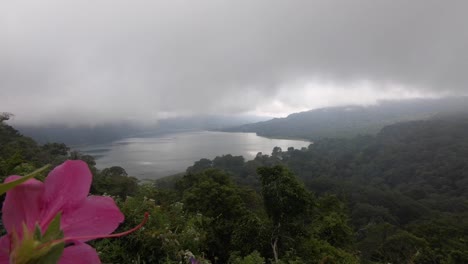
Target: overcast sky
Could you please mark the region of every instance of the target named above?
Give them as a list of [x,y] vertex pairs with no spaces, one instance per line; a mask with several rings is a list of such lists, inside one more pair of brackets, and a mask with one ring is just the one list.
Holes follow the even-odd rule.
[[205,113],[252,114],[280,116],[293,112],[325,106],[348,104],[370,104],[379,99],[384,99],[466,94],[468,90],[468,1],[392,0],[347,1],[241,0],[226,1],[130,0],[77,0],[5,1],[0,1],[0,110],[14,113],[18,123],[42,123],[93,124],[125,120],[152,120],[170,116]]

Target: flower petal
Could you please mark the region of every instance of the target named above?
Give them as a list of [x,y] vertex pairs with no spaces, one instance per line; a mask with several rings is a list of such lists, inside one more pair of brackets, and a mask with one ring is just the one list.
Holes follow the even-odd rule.
[[[113,199],[109,197],[97,196],[89,196],[81,206],[72,211],[64,211],[61,221],[61,226],[64,233],[65,237],[94,236],[98,237],[107,235],[113,232],[118,226],[118,225],[124,221],[124,216],[116,205]],[[83,242],[91,239],[82,239]]]
[[71,246],[66,247],[58,263],[59,264],[100,264],[101,262],[95,249],[88,245],[84,243],[78,243]]
[[[41,202],[44,190],[44,184],[36,179],[30,179],[23,183],[8,191],[2,209],[2,217],[3,223],[9,234],[15,229],[18,234],[22,233],[22,224],[25,223],[31,230],[39,220],[42,204]],[[7,182],[14,181],[22,176],[10,176],[4,181]]]
[[60,212],[64,213],[64,212],[80,206],[80,205],[86,198],[89,192],[92,180],[92,175],[87,164],[85,162],[78,160],[68,160],[51,171],[45,180],[44,204],[46,209],[43,213],[41,217],[42,220],[41,225],[43,227],[47,226],[54,217]]
[[9,264],[9,255],[10,241],[8,236],[3,236],[1,237],[0,238],[0,264]]

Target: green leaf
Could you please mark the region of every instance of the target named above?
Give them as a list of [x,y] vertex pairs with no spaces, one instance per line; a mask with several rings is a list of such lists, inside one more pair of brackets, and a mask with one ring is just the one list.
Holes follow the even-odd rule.
[[42,239],[41,229],[40,228],[38,224],[36,224],[34,231],[34,239],[38,241],[41,241]]
[[43,238],[41,242],[47,242],[60,239],[64,236],[62,231],[60,228],[61,217],[61,213],[59,212],[54,218],[49,225],[47,230],[45,232]]
[[0,184],[0,195],[4,194],[5,193],[9,190],[26,181],[37,176],[38,174],[47,169],[50,165],[47,165],[43,167],[23,177],[14,181],[2,184]]
[[59,260],[62,255],[63,252],[65,247],[65,243],[60,243],[56,245],[45,254],[44,256],[40,257],[41,258],[33,263],[37,264],[56,264]]
[[[40,242],[46,244],[46,243],[61,239],[64,237],[63,231],[60,229],[61,215],[60,211],[53,219],[49,225],[42,238]],[[52,247],[46,254],[42,256],[34,263],[37,264],[48,264],[57,263],[61,256],[65,247],[65,243],[63,242]]]

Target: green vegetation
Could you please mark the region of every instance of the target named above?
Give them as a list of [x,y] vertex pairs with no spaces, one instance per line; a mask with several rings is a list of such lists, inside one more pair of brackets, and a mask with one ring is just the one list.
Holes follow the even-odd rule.
[[143,229],[122,238],[93,241],[103,263],[187,263],[192,254],[202,263],[229,263],[236,264],[271,263],[415,263],[424,264],[434,263],[447,264],[468,263],[468,135],[468,115],[437,116],[431,120],[400,123],[385,127],[376,136],[360,136],[348,139],[322,139],[301,150],[290,148],[285,151],[275,147],[270,155],[258,154],[255,159],[246,162],[243,157],[229,155],[197,161],[183,175],[143,184],[128,175],[122,167],[114,167],[98,170],[93,157],[70,151],[64,144],[50,144],[40,145],[21,135],[2,120],[0,124],[0,175],[25,174],[46,164],[58,164],[67,159],[81,159],[87,162],[94,176],[92,193],[114,196],[126,219],[118,231],[128,229],[140,223],[145,211],[150,213],[150,219]]

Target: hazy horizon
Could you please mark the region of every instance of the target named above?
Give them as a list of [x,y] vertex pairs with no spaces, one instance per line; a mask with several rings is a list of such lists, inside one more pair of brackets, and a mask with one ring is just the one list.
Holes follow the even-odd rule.
[[466,95],[468,84],[466,47],[468,42],[465,26],[468,22],[467,2],[413,1],[390,1],[380,2],[365,0],[348,2],[336,1],[271,1],[259,0],[244,2],[194,1],[69,1],[47,0],[43,1],[10,1],[0,3],[0,35],[4,41],[0,42],[0,111],[15,113],[15,122],[30,125],[45,124],[85,125],[108,124],[120,121],[142,123],[151,122],[170,117],[213,114],[281,117],[291,113],[323,107],[352,104],[365,105],[374,104],[379,100],[414,98],[431,98]]

